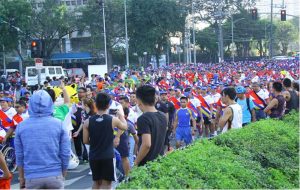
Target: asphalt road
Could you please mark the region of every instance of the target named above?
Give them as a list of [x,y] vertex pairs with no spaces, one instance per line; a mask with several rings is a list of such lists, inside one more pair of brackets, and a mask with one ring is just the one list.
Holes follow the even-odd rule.
[[[89,171],[89,164],[81,164],[83,165],[79,165],[76,169],[72,170],[69,170],[65,181],[65,189],[91,189],[92,187],[92,176],[88,175]],[[18,176],[18,175],[17,171],[14,175],[11,185],[11,188],[14,189],[19,189]]]

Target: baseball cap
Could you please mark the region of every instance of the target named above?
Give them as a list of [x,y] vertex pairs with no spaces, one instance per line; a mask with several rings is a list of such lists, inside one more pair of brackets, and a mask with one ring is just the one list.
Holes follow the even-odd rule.
[[4,97],[0,99],[0,101],[12,102],[13,100],[12,99],[7,97]]
[[163,90],[162,89],[159,93],[161,94],[159,95],[166,94],[167,94],[167,92]]

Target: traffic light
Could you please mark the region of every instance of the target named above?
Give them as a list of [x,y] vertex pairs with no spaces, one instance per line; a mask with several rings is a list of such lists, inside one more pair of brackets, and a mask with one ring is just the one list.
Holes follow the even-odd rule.
[[43,49],[43,44],[41,40],[35,40],[31,41],[31,58],[43,58],[44,54]]
[[286,10],[281,10],[281,21],[286,21]]
[[255,8],[253,9],[251,9],[252,16],[252,20],[257,20],[258,14],[257,13],[257,9]]

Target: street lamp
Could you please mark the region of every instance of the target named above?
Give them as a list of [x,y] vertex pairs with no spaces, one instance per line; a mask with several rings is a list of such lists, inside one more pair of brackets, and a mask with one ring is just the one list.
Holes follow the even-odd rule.
[[234,53],[233,49],[234,43],[234,38],[233,31],[234,23],[235,23],[244,19],[246,18],[241,18],[234,21],[233,22],[233,17],[231,14],[231,37],[232,51],[232,59],[234,63]]
[[143,66],[145,69],[146,61],[147,52],[143,52],[144,58],[144,66]]

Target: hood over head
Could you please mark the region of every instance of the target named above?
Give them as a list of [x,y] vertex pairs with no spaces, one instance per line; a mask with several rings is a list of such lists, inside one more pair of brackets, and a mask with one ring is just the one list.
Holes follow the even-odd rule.
[[53,114],[54,105],[52,100],[49,94],[44,90],[39,90],[32,95],[29,101],[29,115],[35,117],[42,117],[49,116]]

